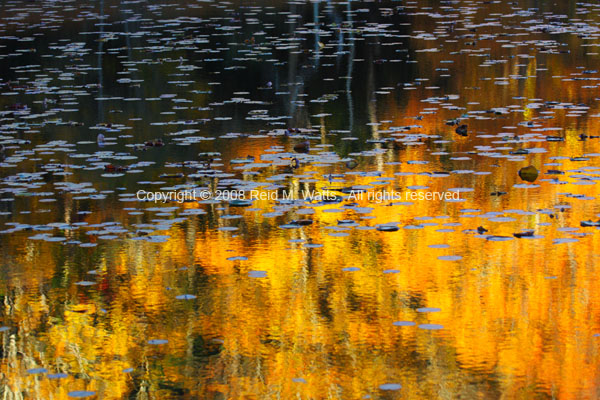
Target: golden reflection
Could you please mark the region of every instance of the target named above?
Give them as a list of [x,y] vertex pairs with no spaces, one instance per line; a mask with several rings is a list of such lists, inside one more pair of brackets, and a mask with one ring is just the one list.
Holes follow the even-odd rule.
[[[66,398],[65,386],[97,391],[102,398],[121,398],[127,393],[145,391],[159,397],[181,393],[190,398],[215,396],[218,391],[231,398],[307,397],[376,395],[378,384],[401,381],[405,398],[420,398],[427,395],[448,397],[505,395],[526,398],[539,390],[562,398],[593,397],[598,371],[597,337],[600,311],[596,294],[598,237],[581,237],[579,243],[552,244],[553,238],[562,237],[556,226],[540,227],[535,224],[551,220],[540,213],[502,224],[461,217],[460,209],[502,210],[551,208],[561,200],[559,193],[571,190],[591,196],[597,193],[593,186],[542,184],[540,188],[511,192],[500,200],[463,193],[466,203],[416,202],[412,205],[376,205],[363,201],[358,205],[374,207],[366,226],[395,221],[403,225],[416,222],[415,217],[449,215],[450,219],[431,219],[438,225],[389,233],[348,229],[348,237],[333,237],[323,227],[359,217],[351,211],[332,213],[339,205],[316,206],[313,226],[283,232],[273,228],[284,220],[260,216],[274,205],[267,201],[255,204],[261,211],[240,210],[244,217],[237,232],[205,230],[202,221],[189,222],[197,233],[190,248],[184,224],[167,230],[170,239],[164,245],[138,242],[99,243],[103,258],[86,266],[99,274],[98,284],[87,288],[73,285],[83,274],[63,281],[68,291],[39,289],[55,272],[58,259],[48,244],[36,243],[28,252],[35,252],[35,265],[26,251],[15,254],[13,269],[24,272],[4,287],[5,310],[13,329],[2,333],[5,358],[2,370],[9,388],[25,388],[33,397]],[[428,185],[431,191],[482,183],[460,176],[437,180],[418,174],[432,170],[430,165],[387,166],[383,176],[409,170],[416,175],[395,178],[391,186]],[[544,239],[490,242],[460,232],[482,224],[496,235],[508,235],[526,228],[537,229]],[[502,177],[495,173],[484,178],[484,187],[511,187],[520,163],[507,166]],[[557,213],[562,226],[576,226],[589,215],[582,204],[573,202],[570,210]],[[41,366],[56,372],[69,372],[64,381],[41,379],[25,370]],[[440,332],[392,325],[394,321],[443,324]],[[401,161],[423,158],[422,147],[398,154]],[[454,233],[436,231],[447,222],[461,222]],[[308,239],[324,247],[307,248],[288,239]],[[416,313],[418,307],[440,307],[440,313]],[[461,255],[461,261],[442,261],[436,257],[451,254]],[[248,278],[250,270],[266,271],[266,278]],[[193,300],[177,300],[175,296],[188,292],[199,296]],[[534,159],[541,166],[549,159],[544,153]],[[368,184],[373,178],[356,178],[353,184]],[[147,344],[150,339],[168,339],[163,345]],[[428,248],[428,245],[449,243],[449,249]],[[490,162],[478,163],[478,170],[491,170]],[[316,188],[330,187],[329,181],[319,181]],[[564,169],[576,168],[575,162],[565,161]],[[227,261],[232,256],[245,256],[247,260]],[[67,254],[62,263],[70,263],[73,256]],[[550,154],[561,154],[563,147]]]

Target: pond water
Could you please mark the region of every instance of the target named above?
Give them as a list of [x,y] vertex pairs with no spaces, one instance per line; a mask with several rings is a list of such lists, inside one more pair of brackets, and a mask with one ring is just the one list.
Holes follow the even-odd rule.
[[600,257],[598,183],[600,179],[599,85],[600,5],[549,1],[206,1],[11,1],[0,3],[0,308],[0,391],[4,399],[326,399],[497,399],[592,399],[600,397]]

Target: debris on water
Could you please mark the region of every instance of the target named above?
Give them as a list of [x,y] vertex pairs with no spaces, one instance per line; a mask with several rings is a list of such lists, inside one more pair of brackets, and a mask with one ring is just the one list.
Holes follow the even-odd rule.
[[307,226],[312,224],[313,222],[313,220],[309,219],[302,219],[298,220],[294,220],[289,223],[293,225],[303,226]]
[[512,234],[517,238],[530,237],[534,236],[534,231],[532,230],[529,231],[519,232]]
[[[529,150],[525,149],[516,149],[518,150],[510,151],[509,154],[514,155],[524,155],[529,154]],[[520,175],[521,177],[521,173],[519,173]]]
[[244,200],[234,199],[229,202],[229,206],[234,207],[248,207],[252,205],[254,201],[250,200]]
[[347,168],[352,170],[358,166],[358,162],[355,160],[351,159],[351,160],[346,161],[346,163],[345,163]]
[[309,141],[305,141],[294,145],[294,151],[298,153],[308,153],[310,150],[310,143]]
[[525,167],[520,169],[518,173],[520,178],[525,181],[529,182],[533,182],[537,179],[538,175],[538,169],[531,165],[527,167]]
[[465,124],[458,126],[455,130],[456,133],[461,136],[465,136],[465,138],[468,134],[468,129],[467,125],[463,125]]
[[397,225],[391,224],[381,224],[376,227],[377,230],[383,232],[394,232],[399,230],[399,228]]
[[590,220],[586,221],[581,221],[580,223],[581,227],[600,227],[600,220],[595,222]]

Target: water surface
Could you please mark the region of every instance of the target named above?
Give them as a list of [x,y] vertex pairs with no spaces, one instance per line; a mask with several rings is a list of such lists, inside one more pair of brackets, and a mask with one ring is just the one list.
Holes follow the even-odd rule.
[[[0,319],[2,390],[4,398],[61,399],[80,397],[111,399],[293,399],[426,398],[465,399],[598,398],[600,322],[598,227],[581,225],[581,221],[598,221],[598,84],[599,6],[592,4],[541,1],[287,2],[13,1],[0,4],[0,142],[5,148],[0,170]],[[139,202],[136,192],[174,192],[195,188],[200,192],[271,194],[246,206],[223,198],[185,202]],[[411,193],[458,193],[458,199],[408,199]],[[540,174],[532,183],[520,178],[518,171],[532,164]],[[302,197],[316,193],[334,193],[336,201]],[[467,125],[466,137],[455,132],[462,123]],[[307,154],[293,150],[308,141]],[[386,199],[385,193],[399,193],[402,199]],[[350,188],[367,191],[350,198]]]

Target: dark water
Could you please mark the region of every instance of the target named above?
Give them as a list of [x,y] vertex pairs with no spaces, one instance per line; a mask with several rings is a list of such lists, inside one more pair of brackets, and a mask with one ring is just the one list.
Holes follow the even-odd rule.
[[[0,327],[2,341],[0,390],[4,399],[57,399],[79,397],[110,399],[293,399],[423,398],[466,399],[598,399],[600,325],[598,208],[598,84],[599,6],[589,3],[532,1],[298,2],[13,1],[0,4],[0,158]],[[194,193],[194,201],[143,201],[148,193]]]

